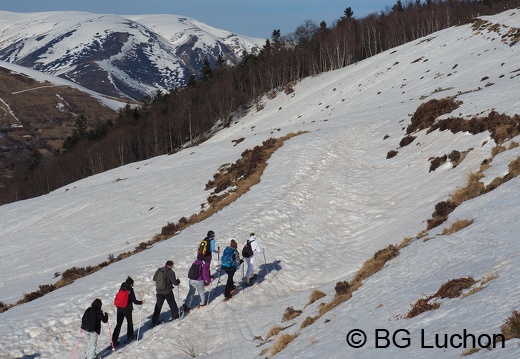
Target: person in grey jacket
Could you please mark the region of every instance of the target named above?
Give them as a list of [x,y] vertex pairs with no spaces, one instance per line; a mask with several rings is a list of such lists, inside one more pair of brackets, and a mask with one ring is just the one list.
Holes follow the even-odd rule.
[[[166,262],[165,267],[160,268],[154,273],[153,279],[157,284],[156,294],[157,300],[152,318],[152,326],[160,324],[159,316],[161,312],[164,302],[166,299],[171,311],[171,320],[178,319],[179,317],[179,311],[173,292],[173,287],[180,285],[180,280],[176,278],[175,272],[173,270],[173,261],[170,260]],[[164,290],[157,280],[161,278],[165,278],[165,287]]]

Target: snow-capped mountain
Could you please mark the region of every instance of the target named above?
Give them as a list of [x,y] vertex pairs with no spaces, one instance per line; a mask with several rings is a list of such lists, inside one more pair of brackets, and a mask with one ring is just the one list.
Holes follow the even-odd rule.
[[[520,243],[518,239],[520,204],[520,134],[505,122],[491,131],[485,126],[493,112],[514,118],[518,127],[520,75],[518,33],[520,26],[520,8],[435,33],[338,70],[305,79],[294,85],[293,92],[262,97],[261,103],[197,146],[122,167],[84,179],[40,197],[0,207],[0,301],[11,304],[40,285],[55,283],[66,268],[93,266],[154,237],[165,224],[189,217],[209,205],[205,184],[240,159],[242,154],[269,139],[295,133],[269,159],[260,181],[231,204],[172,237],[28,303],[15,306],[0,315],[0,358],[82,358],[87,344],[80,327],[82,313],[98,297],[110,316],[98,339],[98,349],[110,347],[110,331],[115,325],[114,295],[128,274],[135,280],[134,290],[146,305],[133,309],[134,327],[140,340],[115,353],[107,351],[109,358],[256,358],[457,359],[466,354],[473,359],[518,359],[520,338],[507,340],[504,344],[488,341],[520,305]],[[171,258],[182,284],[173,290],[178,304],[182,304],[188,289],[187,273],[200,241],[210,229],[216,232],[217,245],[224,249],[233,237],[241,243],[254,231],[266,252],[257,258],[258,281],[253,287],[241,288],[242,269],[234,275],[239,291],[230,302],[223,302],[223,280],[209,286],[211,303],[184,318],[152,329],[149,322],[155,303],[154,271]],[[467,199],[451,211],[441,226],[426,228],[438,204],[447,201],[476,178],[481,187],[495,187]],[[407,129],[422,110],[436,125],[453,118],[476,122],[480,130],[429,128],[413,130],[413,142],[402,145]],[[399,245],[399,251],[372,274],[355,283],[365,264],[391,245]],[[435,296],[445,284],[457,279],[474,282],[452,297]],[[339,282],[359,285],[350,298],[334,303]],[[445,107],[442,115],[424,105],[444,101],[456,101],[456,108]],[[417,315],[407,316],[418,299],[425,300],[427,310]],[[448,154],[448,158],[432,170],[433,161]],[[311,303],[314,289],[325,295]],[[215,273],[219,263],[214,255],[211,272]],[[284,320],[288,308],[298,315]],[[166,320],[170,314],[165,305],[161,317]],[[496,136],[510,134],[506,141],[498,141]],[[455,161],[454,150],[462,155]]]
[[205,57],[214,65],[220,55],[228,64],[236,63],[244,51],[254,53],[265,43],[265,39],[245,37],[212,27],[193,19],[174,15],[121,16],[112,14],[97,14],[81,12],[14,13],[0,10],[0,60],[17,64],[49,74],[65,78],[104,95],[138,100],[159,90],[166,91],[185,84],[190,75],[197,75]]

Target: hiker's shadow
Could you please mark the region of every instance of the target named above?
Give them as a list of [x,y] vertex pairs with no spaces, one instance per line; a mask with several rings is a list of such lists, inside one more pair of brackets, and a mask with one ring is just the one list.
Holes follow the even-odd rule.
[[271,282],[273,278],[277,275],[282,268],[280,264],[282,260],[277,260],[273,262],[261,264],[258,268],[258,276],[256,282],[259,284],[266,280],[270,281]]

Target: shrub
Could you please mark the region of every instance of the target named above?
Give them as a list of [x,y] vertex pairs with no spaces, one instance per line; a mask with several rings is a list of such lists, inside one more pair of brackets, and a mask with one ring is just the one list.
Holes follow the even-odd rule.
[[350,289],[350,283],[346,281],[339,281],[341,282],[337,282],[335,287],[336,295],[340,295],[349,293]]
[[512,312],[511,316],[507,318],[505,322],[500,328],[501,332],[504,336],[506,340],[514,338],[520,338],[520,312],[516,311]]
[[411,124],[407,128],[406,133],[408,134],[429,128],[434,124],[436,119],[441,115],[450,113],[460,106],[463,102],[455,101],[453,97],[450,97],[442,99],[433,99],[422,104],[416,110],[411,119]]
[[431,164],[430,167],[429,172],[435,171],[438,167],[445,163],[447,159],[447,155],[445,155],[441,157],[435,157],[430,159]]
[[466,278],[453,279],[443,284],[438,291],[434,296],[440,298],[454,298],[459,297],[462,291],[471,287],[471,286],[477,282],[471,277]]
[[388,152],[386,157],[387,159],[395,157],[398,153],[398,151],[394,150],[392,150]]
[[288,321],[293,319],[299,316],[302,312],[301,310],[295,310],[292,306],[287,308],[286,309],[282,319],[282,322]]
[[408,145],[413,142],[416,138],[416,137],[410,135],[406,135],[408,136],[403,137],[399,144],[400,147],[404,147]]
[[427,311],[438,309],[441,305],[438,303],[434,303],[432,304],[428,302],[433,298],[431,297],[427,298],[424,298],[418,299],[412,307],[412,309],[407,313],[406,318],[412,318]]
[[451,200],[455,206],[455,207],[464,202],[471,199],[477,197],[486,192],[485,185],[479,181],[484,176],[480,173],[471,173],[468,177],[468,183],[466,187],[462,188],[457,191],[452,195]]

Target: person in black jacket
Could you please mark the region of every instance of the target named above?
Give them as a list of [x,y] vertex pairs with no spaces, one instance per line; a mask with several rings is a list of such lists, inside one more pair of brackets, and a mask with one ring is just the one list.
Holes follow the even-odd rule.
[[141,301],[136,299],[135,294],[133,288],[134,280],[129,276],[121,285],[120,290],[127,290],[129,293],[127,306],[124,308],[117,308],[117,323],[112,336],[112,341],[114,346],[118,346],[119,344],[118,340],[120,331],[125,317],[127,321],[127,344],[135,340],[132,315],[133,308],[133,304],[140,305],[144,304],[146,302],[143,300]]
[[86,332],[86,337],[88,342],[85,354],[86,359],[96,359],[95,355],[97,343],[97,340],[101,330],[101,321],[107,324],[108,320],[108,315],[106,312],[102,312],[101,307],[102,307],[102,303],[100,299],[95,299],[92,303],[90,307],[86,310],[82,318],[81,329]]
[[171,320],[178,319],[179,317],[179,312],[177,304],[174,297],[173,290],[172,290],[174,286],[179,286],[180,280],[176,278],[175,272],[173,270],[173,261],[168,260],[164,267],[158,269],[153,276],[153,280],[156,281],[156,296],[157,300],[152,318],[152,326],[155,326],[161,323],[159,318],[164,301],[166,300],[171,310]]

